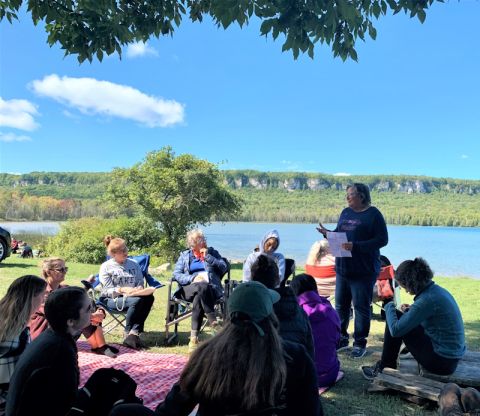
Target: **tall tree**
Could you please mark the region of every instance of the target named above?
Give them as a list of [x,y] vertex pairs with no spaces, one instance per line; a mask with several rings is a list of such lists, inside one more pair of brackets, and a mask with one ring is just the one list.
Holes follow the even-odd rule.
[[182,247],[182,242],[187,231],[197,224],[206,224],[217,216],[232,218],[240,211],[241,201],[228,188],[224,182],[223,176],[215,165],[205,160],[200,160],[189,154],[184,154],[176,156],[170,147],[166,147],[160,150],[148,153],[143,162],[137,164],[129,169],[115,168],[112,174],[112,183],[107,192],[107,196],[118,207],[130,206],[137,209],[143,214],[159,223],[163,238],[161,244],[168,257],[172,259],[177,256]]
[[262,21],[260,32],[267,37],[270,33],[275,40],[280,34],[284,35],[283,51],[292,51],[295,60],[301,51],[313,58],[315,42],[325,43],[331,47],[335,57],[358,59],[354,44],[358,38],[365,40],[367,33],[372,39],[376,39],[376,30],[372,22],[390,11],[395,14],[402,11],[418,18],[422,24],[426,17],[426,11],[435,1],[440,2],[444,0],[155,0],[0,0],[0,21],[5,18],[12,22],[23,3],[27,4],[34,23],[44,21],[50,46],[58,42],[67,54],[76,54],[80,63],[87,59],[91,61],[95,55],[101,61],[105,53],[110,55],[116,51],[121,55],[122,47],[132,42],[148,40],[151,36],[173,35],[175,28],[180,26],[182,19],[186,16],[193,21],[201,21],[209,15],[215,24],[226,28],[233,23],[244,26],[254,17]]

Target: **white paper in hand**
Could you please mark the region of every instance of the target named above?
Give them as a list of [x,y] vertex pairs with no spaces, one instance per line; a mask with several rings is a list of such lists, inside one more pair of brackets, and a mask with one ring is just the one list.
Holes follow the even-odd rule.
[[348,242],[347,237],[345,232],[327,232],[327,239],[329,243],[330,250],[333,256],[338,257],[352,257],[351,251],[346,250],[342,248],[342,244]]

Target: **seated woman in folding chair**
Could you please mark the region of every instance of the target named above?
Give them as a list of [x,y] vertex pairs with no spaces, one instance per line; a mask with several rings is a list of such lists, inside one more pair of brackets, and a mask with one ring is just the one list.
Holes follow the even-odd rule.
[[[59,258],[50,258],[43,261],[42,266],[42,275],[47,283],[46,293],[44,301],[38,309],[32,314],[29,325],[30,329],[30,334],[32,341],[48,328],[48,324],[44,310],[45,302],[50,293],[62,287],[67,287],[62,283],[68,270],[63,259]],[[117,348],[106,344],[101,323],[106,315],[104,309],[98,308],[91,316],[91,324],[82,330],[82,333],[90,344],[92,352],[114,358],[119,351]]]
[[104,241],[107,248],[107,253],[111,258],[101,265],[99,273],[99,277],[102,288],[100,301],[107,305],[109,309],[121,311],[126,311],[126,321],[124,337],[124,345],[134,349],[139,349],[145,347],[139,336],[144,329],[144,323],[148,316],[154,301],[154,288],[144,288],[144,278],[141,269],[137,262],[128,258],[128,250],[124,240],[120,238],[114,238],[111,236],[105,236]]
[[198,335],[205,314],[210,325],[214,326],[218,325],[215,314],[214,309],[216,301],[223,296],[223,290],[221,282],[222,276],[227,272],[228,266],[226,262],[216,250],[211,247],[207,247],[206,239],[201,229],[195,229],[187,233],[187,243],[190,248],[182,252],[175,266],[172,278],[182,286],[176,295],[189,302],[193,302],[192,312],[191,333],[189,345],[189,350],[193,351],[198,344]]

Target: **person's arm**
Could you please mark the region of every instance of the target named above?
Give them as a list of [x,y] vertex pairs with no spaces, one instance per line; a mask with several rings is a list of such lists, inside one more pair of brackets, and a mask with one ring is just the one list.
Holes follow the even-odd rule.
[[413,329],[421,324],[433,311],[433,305],[429,302],[428,297],[417,299],[409,308],[408,311],[398,317],[396,308],[393,301],[385,305],[386,319],[389,330],[393,337],[400,337],[406,334]]
[[192,400],[186,393],[181,391],[179,384],[177,382],[172,388],[165,398],[164,402],[160,403],[155,410],[155,414],[158,416],[186,416],[190,414],[196,405],[197,403]]
[[276,258],[279,271],[280,282],[282,282],[285,278],[285,257],[280,253],[274,253],[274,257]]
[[373,235],[371,239],[360,241],[354,241],[352,251],[357,251],[361,252],[366,253],[382,248],[388,244],[388,233],[385,221],[382,214],[377,210],[375,215],[373,219]]
[[228,267],[226,263],[217,250],[216,250],[211,247],[210,247],[205,255],[205,263],[207,264],[207,268],[215,268],[218,270],[218,274],[219,276],[223,276],[227,271]]
[[115,283],[112,277],[111,273],[109,273],[108,268],[107,261],[101,265],[99,273],[99,279],[102,286],[102,290],[101,294],[104,296],[113,297],[113,293],[118,292],[118,287],[116,287]]
[[251,253],[247,258],[243,266],[243,279],[242,277],[243,282],[246,282],[251,281],[251,267],[254,262],[256,258],[255,253]]
[[[173,275],[173,280],[177,281],[180,285],[185,286],[191,283],[196,275],[185,272],[185,252],[183,252],[178,259],[174,268]],[[188,257],[189,253],[186,253],[187,260],[188,262]]]

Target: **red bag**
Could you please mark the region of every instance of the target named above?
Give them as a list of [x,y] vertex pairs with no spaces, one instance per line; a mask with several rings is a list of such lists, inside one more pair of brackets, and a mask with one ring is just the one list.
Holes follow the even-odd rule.
[[392,265],[382,267],[376,283],[378,297],[382,300],[391,299],[394,295],[392,284],[392,280],[394,276],[394,270]]

